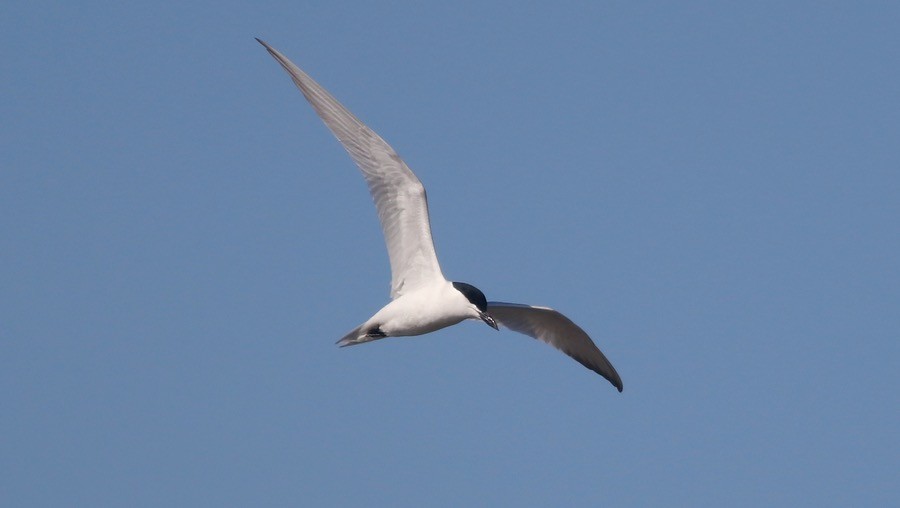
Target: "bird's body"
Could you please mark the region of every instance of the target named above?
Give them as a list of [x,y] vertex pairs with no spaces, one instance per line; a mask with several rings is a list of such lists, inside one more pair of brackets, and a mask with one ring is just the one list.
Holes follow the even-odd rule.
[[414,336],[426,334],[458,323],[467,319],[480,319],[477,309],[473,310],[471,302],[448,281],[442,281],[435,284],[430,284],[403,295],[391,301],[368,320],[339,341],[339,345],[352,345],[384,337]]
[[413,336],[429,333],[469,319],[479,319],[497,330],[501,325],[545,342],[569,355],[583,365],[609,380],[621,392],[622,381],[613,367],[585,332],[562,314],[550,308],[488,301],[480,290],[469,284],[449,281],[442,274],[433,245],[424,186],[394,150],[379,136],[360,121],[317,83],[279,52],[261,40],[257,39],[288,73],[323,121],[341,143],[362,172],[374,200],[385,238],[391,265],[391,301],[373,316],[338,341],[339,346],[350,346],[388,337]]

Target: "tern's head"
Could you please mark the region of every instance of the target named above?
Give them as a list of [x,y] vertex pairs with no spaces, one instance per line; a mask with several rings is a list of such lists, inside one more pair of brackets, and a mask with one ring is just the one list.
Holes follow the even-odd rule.
[[452,282],[454,288],[460,292],[473,306],[473,310],[479,318],[494,329],[499,329],[496,322],[487,312],[487,301],[485,296],[482,291],[469,284],[461,282]]

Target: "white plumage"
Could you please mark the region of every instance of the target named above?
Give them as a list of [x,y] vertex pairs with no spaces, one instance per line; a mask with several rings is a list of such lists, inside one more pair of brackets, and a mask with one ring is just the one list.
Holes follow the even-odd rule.
[[425,189],[417,177],[390,146],[377,134],[361,122],[315,81],[279,52],[261,40],[257,39],[288,73],[320,117],[345,148],[362,172],[374,201],[383,231],[391,265],[391,301],[368,320],[338,341],[339,346],[349,346],[387,337],[420,335],[456,324],[466,319],[480,319],[496,329],[500,325],[540,340],[558,349],[605,378],[622,392],[622,381],[614,368],[585,332],[562,314],[550,308],[499,302],[487,302],[482,292],[469,284],[447,281],[441,271],[432,240]]

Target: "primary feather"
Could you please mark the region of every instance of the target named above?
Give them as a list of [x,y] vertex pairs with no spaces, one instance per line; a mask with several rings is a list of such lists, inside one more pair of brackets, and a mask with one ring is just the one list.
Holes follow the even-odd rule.
[[487,311],[500,325],[540,340],[565,353],[589,369],[599,374],[609,381],[621,392],[623,388],[621,378],[612,365],[590,338],[587,333],[564,315],[550,308],[503,302],[488,302]]
[[279,52],[261,40],[257,39],[287,72],[319,116],[343,146],[362,172],[376,206],[384,235],[391,266],[391,298],[395,299],[403,294],[443,278],[433,244],[424,186],[394,150],[376,133],[366,126],[315,81]]

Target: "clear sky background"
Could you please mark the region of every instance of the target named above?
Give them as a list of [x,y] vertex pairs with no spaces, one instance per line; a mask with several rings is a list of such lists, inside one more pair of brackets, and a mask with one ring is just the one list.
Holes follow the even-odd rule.
[[[0,506],[897,506],[900,501],[900,11],[896,2],[154,2],[138,3],[11,1],[0,9]],[[437,251],[447,277],[476,284],[492,299],[553,306],[588,330],[621,373],[624,393],[555,350],[523,336],[470,322],[427,336],[338,349],[333,342],[388,302],[389,265],[373,206],[357,169],[255,36],[268,41],[306,70],[395,147],[428,187]]]

